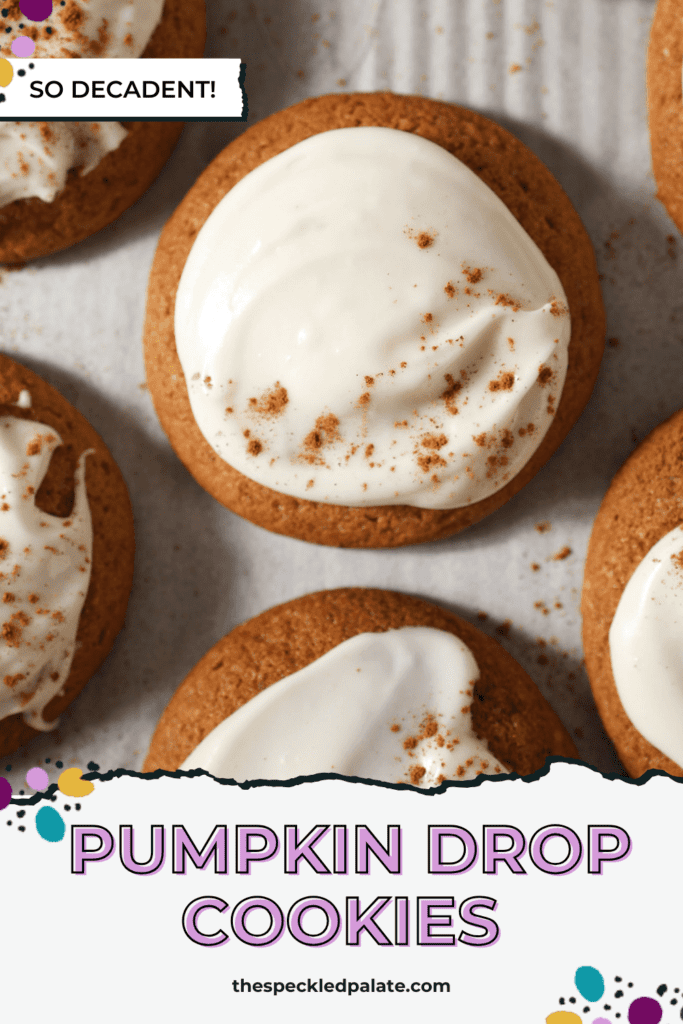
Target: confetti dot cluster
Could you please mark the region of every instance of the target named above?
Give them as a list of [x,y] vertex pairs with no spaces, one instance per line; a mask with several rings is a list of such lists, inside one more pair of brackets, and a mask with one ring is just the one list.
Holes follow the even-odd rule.
[[[583,1017],[573,1010],[564,1009],[553,1012],[546,1017],[546,1024],[613,1024],[622,1023],[624,1004],[620,1002],[625,996],[622,977],[618,976],[613,979],[616,986],[612,998],[617,1001],[618,1010],[608,1001],[600,1008],[611,1013],[611,1017],[597,1016]],[[583,966],[576,970],[574,980],[577,989],[581,997],[588,1003],[597,1003],[605,997],[606,986],[603,976],[595,967]],[[627,1012],[628,1024],[660,1024],[664,1012],[661,1003],[656,999],[648,995],[635,997],[628,1005]],[[576,996],[570,996],[566,1001],[564,997],[559,998],[560,1005],[577,1003]],[[662,984],[656,990],[660,999],[667,991],[669,986]],[[589,1005],[582,1007],[584,1015],[592,1013]],[[679,999],[671,998],[670,1005],[677,1005]],[[633,989],[633,982],[628,982],[625,987],[629,989]],[[679,989],[675,988],[673,993],[680,993]],[[680,1015],[683,1020],[683,1009]]]
[[[41,837],[47,841],[53,843],[61,841],[66,833],[66,825],[62,816],[54,807],[44,805],[38,809],[35,819],[36,830]],[[81,798],[87,796],[95,789],[93,783],[82,778],[83,773],[81,768],[73,767],[61,771],[57,781],[57,788],[63,795]],[[49,775],[44,768],[37,766],[28,770],[25,777],[28,787],[37,792],[44,792],[49,787]],[[11,785],[6,778],[0,776],[0,811],[11,804],[13,793]],[[23,809],[17,812],[17,818],[23,818],[27,812]],[[63,809],[66,813],[71,810],[71,804],[64,804]],[[56,799],[55,794],[45,793],[53,803]],[[91,763],[87,766],[91,770],[97,770],[98,766]],[[62,761],[56,761],[56,768],[63,769]],[[80,803],[75,803],[75,811],[80,810]],[[19,825],[19,831],[25,831],[25,825]],[[20,790],[19,796],[24,796],[24,791]],[[7,824],[12,826],[12,820],[8,820]],[[11,771],[11,764],[5,770]]]
[[[20,11],[23,17],[30,21],[41,22],[45,20],[52,14],[53,0],[20,0]],[[29,35],[19,35],[11,42],[11,50],[14,56],[21,58],[31,57],[35,50],[35,42]],[[14,76],[14,70],[10,61],[5,58],[0,58],[0,87],[4,88],[9,86]]]

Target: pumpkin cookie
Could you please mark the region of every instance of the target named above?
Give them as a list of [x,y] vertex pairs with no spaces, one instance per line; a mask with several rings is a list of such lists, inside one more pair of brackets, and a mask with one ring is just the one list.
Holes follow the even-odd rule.
[[659,0],[653,20],[648,51],[647,79],[649,123],[653,171],[657,185],[657,195],[680,230],[683,230],[683,0]]
[[514,771],[524,776],[541,768],[549,755],[577,757],[573,741],[526,673],[501,646],[471,625],[439,607],[407,595],[372,589],[350,588],[312,594],[273,608],[235,628],[208,652],[177,690],[157,726],[143,770],[202,767],[220,777],[284,779],[327,771],[429,787],[444,781]]
[[[118,122],[0,122],[0,263],[19,263],[66,248],[106,226],[142,196],[163,168],[182,131],[181,122]],[[138,0],[125,6],[116,20],[111,18],[110,5],[98,0],[67,0],[63,5],[55,4],[51,16],[23,35],[33,34],[36,44],[35,57],[112,57],[177,58],[202,56],[205,38],[205,10],[203,0]],[[11,44],[22,21],[18,0],[9,0],[0,13],[0,56],[11,57]]]
[[625,463],[612,482],[596,518],[588,549],[582,601],[583,631],[586,664],[598,711],[628,773],[636,778],[649,769],[659,769],[683,777],[683,700],[681,646],[683,607],[683,412],[679,412],[654,430]]
[[7,754],[41,732],[55,727],[57,717],[77,695],[107,655],[123,623],[132,582],[134,547],[132,512],[124,480],[102,440],[84,418],[61,395],[31,371],[3,355],[0,359],[0,596],[0,753]]
[[443,537],[459,531],[498,508],[532,478],[566,435],[591,393],[603,349],[604,317],[592,245],[568,198],[544,165],[508,132],[474,112],[433,100],[387,94],[321,96],[278,113],[248,129],[208,167],[162,232],[150,280],[145,338],[149,387],[164,429],[179,456],[201,485],[229,508],[262,527],[305,540],[342,547],[392,547]]

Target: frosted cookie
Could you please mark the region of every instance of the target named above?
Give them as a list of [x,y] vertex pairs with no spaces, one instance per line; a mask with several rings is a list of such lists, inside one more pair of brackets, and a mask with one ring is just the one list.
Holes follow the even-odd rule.
[[588,549],[582,602],[583,634],[587,669],[600,716],[629,774],[636,777],[653,767],[683,777],[683,525],[683,412],[679,412],[654,430],[625,463],[612,482],[596,518]]
[[156,727],[144,771],[203,768],[218,777],[286,779],[325,771],[430,787],[448,779],[466,780],[480,775],[516,771],[524,776],[542,767],[548,755],[577,756],[573,742],[527,674],[496,642],[453,614],[416,598],[380,590],[355,588],[315,593],[276,607],[238,626],[211,649],[180,686]]
[[[42,256],[74,244],[106,226],[136,201],[153,182],[173,150],[183,127],[181,122],[42,122],[0,122],[0,262],[11,264]],[[0,12],[0,56],[12,57],[11,44],[18,34],[34,36],[36,57],[201,57],[205,38],[205,12],[203,0],[132,0],[125,4],[112,0],[65,0],[65,4],[54,3],[51,17],[33,25],[21,16],[18,0],[7,0]]]
[[454,534],[499,507],[530,480],[562,440],[590,396],[603,348],[604,320],[593,250],[577,215],[552,175],[516,138],[474,112],[426,99],[379,93],[310,99],[252,126],[213,162],[178,208],[161,237],[150,280],[145,341],[149,386],[161,421],[177,453],[202,486],[233,511],[268,529],[318,543],[347,547],[390,547]]
[[680,230],[683,231],[683,0],[659,0],[653,20],[648,51],[647,79],[649,124],[653,171],[657,185],[657,195]]
[[56,727],[57,718],[88,681],[108,653],[123,623],[132,582],[134,543],[132,512],[124,480],[103,442],[86,420],[57,392],[28,369],[0,355],[0,637],[0,754],[7,754],[39,733]]

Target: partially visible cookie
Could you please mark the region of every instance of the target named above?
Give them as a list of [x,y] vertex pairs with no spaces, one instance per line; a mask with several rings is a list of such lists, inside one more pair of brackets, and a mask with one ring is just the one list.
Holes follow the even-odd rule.
[[683,0],[659,0],[654,16],[649,42],[647,70],[648,109],[653,171],[657,185],[657,195],[682,233],[683,230]]
[[[428,627],[459,639],[474,659],[479,675],[472,691],[471,682],[457,703],[457,717],[471,716],[472,732],[483,740],[493,758],[524,776],[541,768],[549,755],[577,757],[573,742],[528,675],[501,646],[470,624],[436,605],[402,594],[373,589],[349,588],[307,595],[267,611],[235,628],[209,651],[180,686],[162,716],[153,737],[144,770],[177,770],[212,730],[268,688],[306,668],[360,634],[384,634],[412,627]],[[396,781],[425,781],[425,770],[415,772],[410,759],[420,742],[432,741],[435,779],[439,781],[439,751],[459,742],[444,709],[423,703],[416,687],[411,723],[396,715],[386,694],[368,717],[377,716],[379,735],[394,744],[390,763],[396,762]],[[303,717],[311,746],[322,739],[315,732],[327,711],[307,699]],[[335,745],[335,725],[327,723],[322,738],[326,747]],[[350,669],[354,683],[362,678],[364,654],[356,652],[359,667]],[[344,694],[330,692],[345,716]],[[254,735],[250,756],[258,757],[258,737]],[[470,764],[468,760],[452,776],[461,778]],[[407,648],[402,647],[398,662],[404,665]]]
[[[69,171],[65,187],[50,203],[36,197],[17,199],[0,208],[0,263],[19,263],[63,249],[80,241],[111,223],[142,196],[162,170],[181,134],[183,123],[175,121],[126,123],[127,134],[119,146],[106,154],[92,170],[82,176],[76,168]],[[161,18],[142,54],[142,58],[171,58],[202,57],[205,42],[206,22],[204,0],[165,0]],[[15,21],[13,8],[7,12],[9,32]],[[46,123],[46,145],[50,148],[50,124]]]
[[[213,161],[178,208],[161,235],[149,285],[145,345],[149,387],[158,415],[176,452],[201,485],[230,509],[268,530],[318,543],[343,547],[393,547],[439,538],[458,532],[501,506],[532,478],[564,438],[591,394],[603,350],[604,316],[592,245],[571,203],[548,169],[515,137],[475,112],[421,97],[377,93],[328,96],[307,100],[253,125]],[[378,324],[389,323],[395,296],[409,304],[406,320],[376,346],[380,352],[392,351],[385,362],[356,349],[339,368],[357,379],[357,390],[335,403],[316,383],[328,332],[343,318],[379,264],[368,257],[374,238],[363,239],[359,254],[341,243],[337,259],[317,259],[313,237],[308,265],[321,278],[311,294],[311,323],[301,321],[300,348],[313,336],[309,360],[289,383],[272,372],[266,391],[246,390],[239,409],[229,396],[240,355],[214,376],[207,370],[185,376],[176,345],[174,318],[179,280],[200,230],[226,193],[246,187],[250,172],[260,173],[295,147],[346,134],[334,128],[394,129],[377,142],[380,151],[405,133],[433,142],[460,161],[492,191],[508,209],[494,212],[506,224],[493,239],[508,238],[521,225],[545,257],[548,274],[564,289],[571,317],[570,334],[564,302],[553,301],[551,285],[535,311],[548,337],[543,357],[522,356],[525,311],[506,272],[471,260],[477,245],[467,246],[460,260],[441,257],[441,246],[464,234],[455,214],[449,218],[448,198],[437,211],[439,226],[418,219],[392,226],[397,263],[382,279],[387,284],[412,259],[418,272],[432,260],[436,277],[419,288],[417,275],[398,291],[376,293],[387,307]],[[321,218],[312,212],[275,244],[260,244],[267,267],[261,285],[268,300],[267,266],[283,251],[283,274],[269,291],[286,302],[301,280],[298,264],[287,271],[288,246],[300,230],[316,230]],[[464,341],[457,333],[437,337],[440,325],[458,305],[466,323],[470,302],[479,332],[506,313],[513,326],[497,337],[495,354],[483,337]],[[189,323],[230,325],[239,319],[253,289],[251,277],[238,289],[230,306],[222,282],[208,293],[228,305],[215,316],[187,314]],[[193,414],[188,386],[197,402],[200,388],[213,389],[217,415],[232,418],[214,425],[211,444]],[[333,464],[358,473],[358,481],[341,502],[341,481],[322,486],[316,474]],[[342,337],[331,344],[329,354],[345,352],[353,339],[362,338],[367,319],[351,310]],[[293,414],[300,418],[295,431],[287,422],[284,436],[294,438],[295,451],[278,452],[267,434]],[[383,393],[395,381],[435,408],[413,418],[412,394],[403,394],[399,402]],[[369,270],[351,296],[340,289],[340,276],[359,262]],[[272,343],[280,337],[276,308],[273,322],[239,351],[260,351],[260,339]],[[243,465],[216,453],[230,430],[234,430]],[[362,423],[352,438],[343,419],[355,409],[358,420],[367,409],[369,427],[361,444]],[[372,425],[373,408],[386,407],[386,441],[380,444]],[[292,398],[292,387],[310,377],[305,415]],[[527,389],[513,415],[496,417],[506,401],[522,386]],[[368,498],[381,473],[386,476],[386,492],[376,505]],[[295,488],[278,487],[280,469],[291,475],[292,465],[299,472]],[[476,410],[495,404],[496,413],[476,425]],[[404,451],[405,460],[390,477],[393,454]],[[247,319],[256,324],[265,304],[258,301]],[[408,488],[398,490],[398,479],[409,465]],[[253,414],[261,419],[247,424],[235,418]],[[462,423],[456,446],[451,443],[453,428]],[[477,479],[476,494],[467,493],[467,481]],[[265,354],[261,362],[266,375],[272,361]],[[430,414],[437,427],[422,429]],[[325,195],[345,195],[343,185]],[[534,415],[524,415],[533,395]],[[353,222],[348,227],[349,246],[353,245]],[[198,289],[207,276],[197,271]]]
[[[623,763],[634,778],[653,768],[683,777],[683,758],[672,759],[642,734],[641,728],[662,739],[658,742],[672,742],[672,752],[683,737],[683,719],[676,714],[674,701],[682,683],[676,662],[680,659],[683,612],[683,541],[679,528],[683,522],[683,412],[679,412],[655,429],[632,454],[614,478],[597,514],[588,548],[582,600],[583,634],[586,664],[598,711]],[[623,705],[629,701],[631,718]]]
[[[132,512],[125,481],[100,436],[70,403],[35,373],[0,354],[0,663],[3,668],[0,691],[0,753],[9,753],[44,730],[70,704],[104,660],[124,622],[133,573],[134,533]],[[87,591],[78,619],[79,593]],[[15,705],[24,711],[6,714]],[[11,473],[13,462],[18,462],[18,471]],[[68,630],[76,630],[74,641]]]

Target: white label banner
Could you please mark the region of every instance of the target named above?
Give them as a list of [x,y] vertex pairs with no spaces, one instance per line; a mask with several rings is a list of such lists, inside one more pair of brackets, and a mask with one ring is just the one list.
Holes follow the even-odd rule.
[[127,1020],[314,1020],[436,1019],[471,1024],[674,1024],[681,1019],[683,981],[678,934],[683,908],[678,855],[683,839],[680,781],[658,775],[644,784],[608,779],[581,765],[557,762],[537,781],[483,778],[473,784],[447,784],[439,793],[339,779],[244,786],[203,777],[85,776],[95,783],[92,793],[67,796],[54,785],[34,802],[15,795],[3,812],[0,849],[3,878],[3,1007],[7,1019],[23,1019],[29,999],[32,1019],[117,1021]]
[[86,61],[64,58],[20,59],[9,59],[13,74],[10,82],[0,89],[0,120],[61,121],[191,120],[234,121],[246,120],[247,106],[243,87],[244,67],[238,58],[182,58],[170,59],[94,58]]

